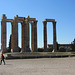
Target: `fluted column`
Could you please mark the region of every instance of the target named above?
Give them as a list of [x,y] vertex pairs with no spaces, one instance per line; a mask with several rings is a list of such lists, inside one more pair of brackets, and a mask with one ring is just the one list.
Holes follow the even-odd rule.
[[30,46],[30,31],[29,22],[28,25],[28,49]]
[[29,33],[29,22],[27,21],[26,25],[27,23],[27,36],[26,34],[27,38],[27,53],[29,50],[29,38],[30,40]]
[[33,53],[34,49],[34,23],[32,21],[31,26],[31,50]]
[[13,44],[12,42],[12,47],[11,51],[14,52],[18,52],[18,16],[14,17],[14,18],[12,26],[12,38]]
[[30,46],[30,34],[29,23],[29,17],[28,15],[26,19],[27,29],[27,52],[31,49],[29,48]]
[[34,52],[37,52],[37,21],[34,21]]
[[21,22],[22,26],[22,47],[21,52],[26,52],[27,46],[27,26],[25,21],[24,20],[22,24]]
[[57,51],[57,47],[56,36],[56,22],[53,22],[53,49],[55,53]]
[[13,52],[13,29],[14,31],[13,26],[13,22],[11,22],[11,52]]
[[31,23],[31,43],[32,53],[33,51],[36,52],[37,50],[37,21],[35,21]]
[[6,38],[6,33],[7,35],[6,28],[6,19],[7,19],[4,13],[1,20],[1,50],[3,53],[6,52],[6,41],[7,43]]
[[45,21],[43,21],[44,31],[44,50],[46,53],[47,49],[47,22]]

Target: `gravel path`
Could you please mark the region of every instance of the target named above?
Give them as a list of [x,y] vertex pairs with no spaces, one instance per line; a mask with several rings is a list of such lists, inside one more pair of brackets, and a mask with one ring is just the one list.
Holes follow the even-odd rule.
[[22,59],[8,60],[4,60],[6,61],[6,65],[2,65],[4,64],[0,65],[0,75],[75,75],[75,57],[70,57],[68,58],[46,58],[32,59]]

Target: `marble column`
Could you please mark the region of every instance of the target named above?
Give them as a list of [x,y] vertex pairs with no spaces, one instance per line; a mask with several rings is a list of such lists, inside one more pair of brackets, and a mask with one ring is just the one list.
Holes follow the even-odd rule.
[[53,22],[53,49],[55,53],[57,51],[57,47],[56,36],[56,22]]
[[13,52],[13,29],[14,31],[13,26],[13,22],[11,22],[11,52]]
[[48,51],[47,50],[47,22],[45,21],[43,21],[44,31],[44,52]]
[[33,52],[37,52],[37,21],[35,21],[31,23],[31,44],[32,52],[35,51]]
[[1,50],[4,54],[6,51],[6,41],[7,43],[6,38],[6,33],[7,35],[6,28],[6,20],[7,18],[4,13],[1,20]]
[[37,21],[34,21],[34,52],[37,52]]
[[27,52],[29,52],[29,38],[30,40],[29,33],[29,22],[27,21],[26,25],[27,23]]
[[15,17],[14,18],[12,25],[12,41],[13,41],[12,45],[11,52],[18,52],[19,51],[18,48],[18,17],[17,16]]
[[35,51],[34,50],[34,23],[32,21],[31,26],[31,52]]
[[28,47],[30,50],[30,31],[29,22],[28,25]]
[[22,47],[21,52],[26,52],[27,46],[27,26],[25,21],[24,20],[22,24],[21,22],[22,28]]
[[31,17],[27,16],[26,20],[27,28],[27,52],[31,51],[30,50],[30,34],[29,23],[29,18]]

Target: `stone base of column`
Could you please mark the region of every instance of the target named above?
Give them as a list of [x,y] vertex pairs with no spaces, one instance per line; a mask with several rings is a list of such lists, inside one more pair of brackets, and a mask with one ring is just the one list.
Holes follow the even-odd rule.
[[20,53],[25,52],[27,52],[25,50],[21,49]]
[[38,52],[37,49],[32,52]]
[[11,52],[19,52],[19,49],[11,49]]
[[26,52],[31,52],[30,48],[28,48],[27,47]]
[[6,48],[5,50],[1,50],[2,53],[6,53],[7,52]]
[[27,50],[21,49],[21,52],[31,52],[30,48],[25,49]]
[[33,48],[32,47],[31,52],[38,52],[37,48],[34,48],[34,45]]
[[56,48],[55,50],[54,48],[52,52],[57,52]]
[[36,49],[32,50],[31,48],[31,52],[38,52],[38,50]]
[[57,52],[57,43],[54,43],[53,47],[53,51],[51,52]]

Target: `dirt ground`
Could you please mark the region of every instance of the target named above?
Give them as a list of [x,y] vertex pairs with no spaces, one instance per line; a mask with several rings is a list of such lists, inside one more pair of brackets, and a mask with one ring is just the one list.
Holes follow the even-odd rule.
[[75,75],[75,57],[70,57],[66,58],[46,58],[32,59],[20,59],[8,60],[4,60],[6,61],[6,65],[3,65],[5,64],[0,65],[0,75]]

